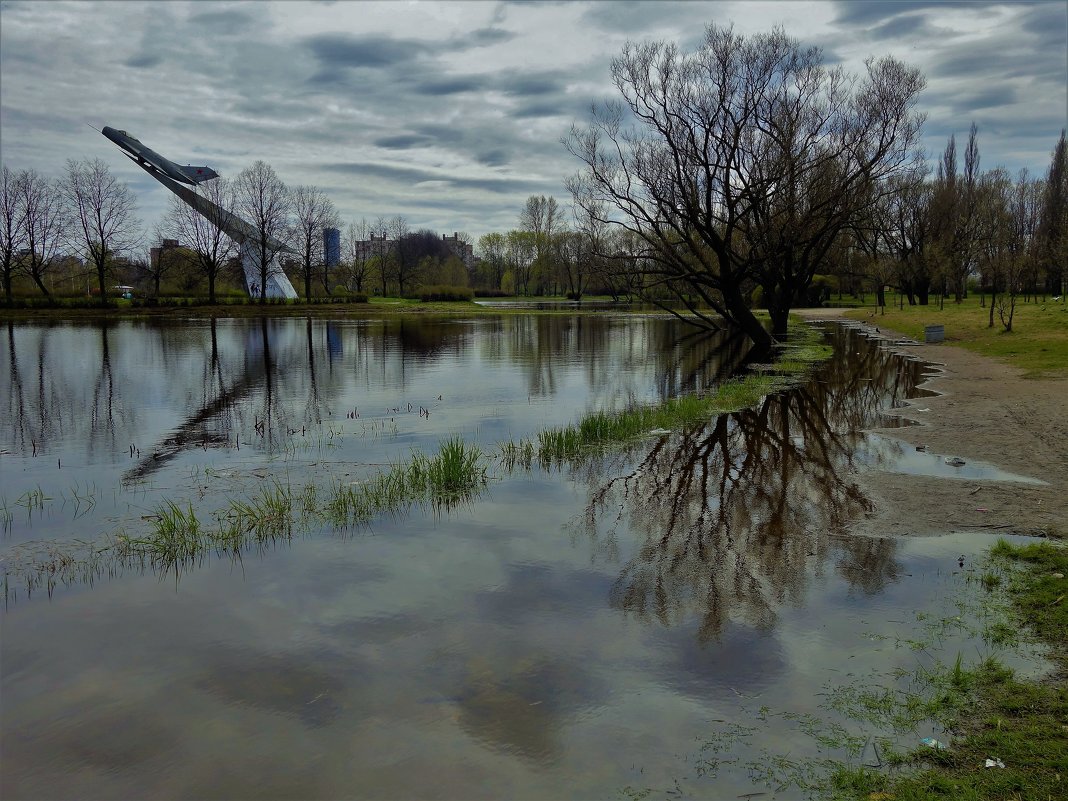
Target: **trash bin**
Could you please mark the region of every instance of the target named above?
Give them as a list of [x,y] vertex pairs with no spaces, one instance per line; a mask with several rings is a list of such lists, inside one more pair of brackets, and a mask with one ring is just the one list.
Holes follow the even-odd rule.
[[944,325],[927,325],[925,328],[925,343],[940,343],[944,341]]

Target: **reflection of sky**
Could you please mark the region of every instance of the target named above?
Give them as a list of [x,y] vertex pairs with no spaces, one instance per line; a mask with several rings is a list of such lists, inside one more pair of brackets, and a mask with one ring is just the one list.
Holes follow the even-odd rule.
[[[916,610],[957,614],[945,605],[947,593],[966,591],[955,560],[989,541],[958,538],[903,541],[897,548],[901,577],[873,595],[855,587],[836,569],[837,549],[805,566],[809,589],[802,599],[780,606],[773,629],[730,621],[718,638],[699,642],[700,616],[694,612],[671,624],[638,620],[610,607],[608,593],[620,564],[590,560],[595,543],[568,538],[563,527],[583,506],[570,484],[537,475],[508,479],[482,503],[446,517],[383,521],[372,534],[304,539],[269,554],[246,556],[241,567],[215,560],[186,575],[179,585],[150,576],[101,582],[85,592],[60,592],[53,601],[21,602],[6,613],[3,661],[5,762],[4,797],[82,792],[160,797],[264,796],[291,792],[295,776],[309,781],[301,797],[608,797],[626,784],[667,788],[676,776],[697,783],[685,760],[719,721],[755,723],[759,708],[814,713],[826,683],[872,669],[915,668],[917,654],[871,636],[913,631]],[[752,745],[816,756],[811,743],[772,725]],[[719,778],[715,792],[759,791],[740,771]],[[944,641],[948,653],[977,651],[950,633]],[[623,534],[620,559],[628,559],[638,543]]]
[[[486,448],[566,422],[594,407],[617,407],[711,384],[722,359],[714,339],[694,345],[692,331],[671,320],[629,317],[512,316],[465,321],[418,318],[320,321],[303,319],[219,320],[213,325],[204,319],[161,324],[125,321],[106,325],[12,326],[0,351],[0,385],[3,494],[8,503],[39,486],[53,501],[43,512],[17,517],[8,540],[97,535],[158,505],[161,495],[173,500],[193,494],[199,508],[211,508],[215,492],[234,489],[204,474],[212,469],[236,478],[263,467],[288,481],[329,480],[333,465],[381,464],[406,457],[412,447],[432,451],[440,439],[458,433]],[[74,498],[92,494],[95,505],[90,512]]]
[[997,481],[1007,481],[1034,484],[1045,484],[1041,480],[1010,473],[988,463],[972,460],[959,465],[950,463],[954,456],[919,450],[911,444],[873,433],[868,433],[857,452],[858,461],[862,464],[875,467],[884,471],[937,478]]
[[[678,778],[706,797],[759,791],[739,768],[712,782],[695,777],[691,756],[721,721],[757,724],[760,709],[816,713],[827,684],[923,664],[933,655],[894,645],[894,637],[918,637],[917,611],[955,615],[954,599],[982,589],[962,580],[956,559],[990,544],[977,535],[903,541],[834,537],[825,525],[790,524],[766,533],[753,523],[724,537],[664,525],[661,506],[638,492],[627,509],[608,503],[587,521],[591,493],[604,479],[631,471],[649,448],[665,447],[665,479],[674,480],[670,444],[682,450],[684,436],[648,439],[598,465],[500,476],[475,503],[441,516],[415,510],[356,532],[314,532],[236,563],[210,555],[179,578],[132,571],[13,603],[4,613],[0,742],[5,758],[1,796],[586,798],[615,796],[625,785],[670,789]],[[607,354],[584,360],[575,328],[517,325],[504,331],[481,321],[470,326],[416,327],[377,338],[355,323],[341,330],[344,364],[314,372],[320,407],[337,417],[383,379],[380,398],[425,391],[447,379],[458,397],[475,397],[485,374],[500,376],[512,426],[524,427],[531,380],[545,381],[545,359],[514,343],[546,336],[559,356],[548,401],[566,415],[611,394],[618,377],[597,378],[607,361],[621,366],[641,351],[642,325],[620,322]],[[863,370],[844,369],[805,396],[769,406],[769,434],[776,434],[774,408],[809,414],[837,404],[842,419],[866,425],[892,386],[911,384],[877,358]],[[189,452],[185,459],[210,458],[228,473],[256,466],[306,477],[319,453],[290,458],[255,447]],[[772,448],[765,460],[800,458],[779,489],[783,505],[818,506],[815,459]],[[745,761],[766,748],[798,758],[823,756],[791,726],[770,725],[739,754]],[[341,462],[397,453],[397,442],[349,435],[328,469],[336,474],[353,469]],[[289,419],[311,387],[306,372],[275,376],[271,412]],[[449,432],[464,415],[443,400],[422,432],[405,419],[407,443]],[[272,359],[307,351],[306,329],[297,325],[267,339]],[[236,346],[250,331],[238,323],[224,335],[232,363],[262,364],[264,352]],[[985,647],[951,629],[941,636],[942,658],[985,653]],[[636,577],[664,616],[627,605],[616,592]],[[182,331],[194,344],[178,348],[191,365],[202,364],[204,339]],[[254,392],[233,418],[240,427],[265,408]],[[218,477],[208,489],[244,492],[242,480]],[[180,483],[179,461],[156,473],[154,481]],[[175,386],[172,409],[187,409],[192,388]],[[749,455],[764,455],[765,440],[754,429]],[[708,493],[682,499],[696,507],[718,504]],[[647,358],[637,374],[648,385],[657,363]],[[838,391],[855,379],[864,387],[859,393]],[[756,412],[735,416],[738,432]],[[470,369],[457,378],[460,354]],[[818,425],[804,437],[821,441]]]

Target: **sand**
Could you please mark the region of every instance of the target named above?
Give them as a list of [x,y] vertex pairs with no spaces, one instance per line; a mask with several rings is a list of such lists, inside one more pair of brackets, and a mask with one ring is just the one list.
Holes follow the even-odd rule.
[[[881,536],[932,535],[963,531],[1068,536],[1068,380],[1023,379],[1022,371],[991,358],[946,344],[893,347],[937,366],[939,373],[921,386],[940,394],[911,401],[909,406],[886,413],[921,423],[911,427],[874,430],[913,445],[925,445],[930,452],[988,463],[1010,473],[1041,479],[1045,486],[1002,481],[953,479],[899,474],[877,470],[861,470],[856,478],[875,507],[869,515],[848,525],[857,534]],[[798,312],[809,318],[829,319],[841,314],[840,310],[816,309]],[[880,329],[887,339],[901,339],[896,333]]]

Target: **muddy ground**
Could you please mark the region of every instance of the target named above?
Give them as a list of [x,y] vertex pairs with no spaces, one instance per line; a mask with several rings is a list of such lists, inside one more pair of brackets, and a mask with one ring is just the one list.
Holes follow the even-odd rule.
[[[960,480],[907,475],[872,470],[859,472],[859,482],[875,506],[873,512],[849,526],[856,533],[874,535],[927,535],[963,531],[1033,534],[1053,533],[1068,537],[1068,380],[1023,379],[1021,370],[950,344],[893,347],[937,366],[940,374],[921,385],[940,394],[919,399],[887,413],[921,423],[912,427],[876,430],[912,445],[926,445],[929,451],[992,464],[1008,472],[1047,481],[1045,486],[983,480]],[[837,309],[802,310],[801,315],[813,319],[830,319],[841,314]],[[889,339],[900,339],[900,335],[882,328],[880,334]]]

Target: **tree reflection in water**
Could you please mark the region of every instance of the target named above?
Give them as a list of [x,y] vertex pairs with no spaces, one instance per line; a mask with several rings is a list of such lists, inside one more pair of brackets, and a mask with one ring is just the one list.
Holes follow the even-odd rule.
[[914,395],[920,372],[918,363],[904,364],[855,332],[843,330],[835,334],[836,355],[808,386],[767,398],[756,408],[719,416],[706,426],[662,436],[632,448],[620,456],[594,461],[575,470],[589,488],[589,503],[577,525],[609,559],[617,553],[616,529],[625,525],[640,538],[637,550],[625,564],[610,593],[611,605],[637,618],[671,625],[696,613],[701,616],[698,638],[705,641],[717,638],[731,618],[762,628],[773,626],[779,606],[801,604],[811,576],[818,575],[829,560],[850,585],[866,593],[876,593],[901,575],[894,541],[846,535],[845,525],[871,509],[855,478],[854,455],[864,429],[886,421],[880,411]]

